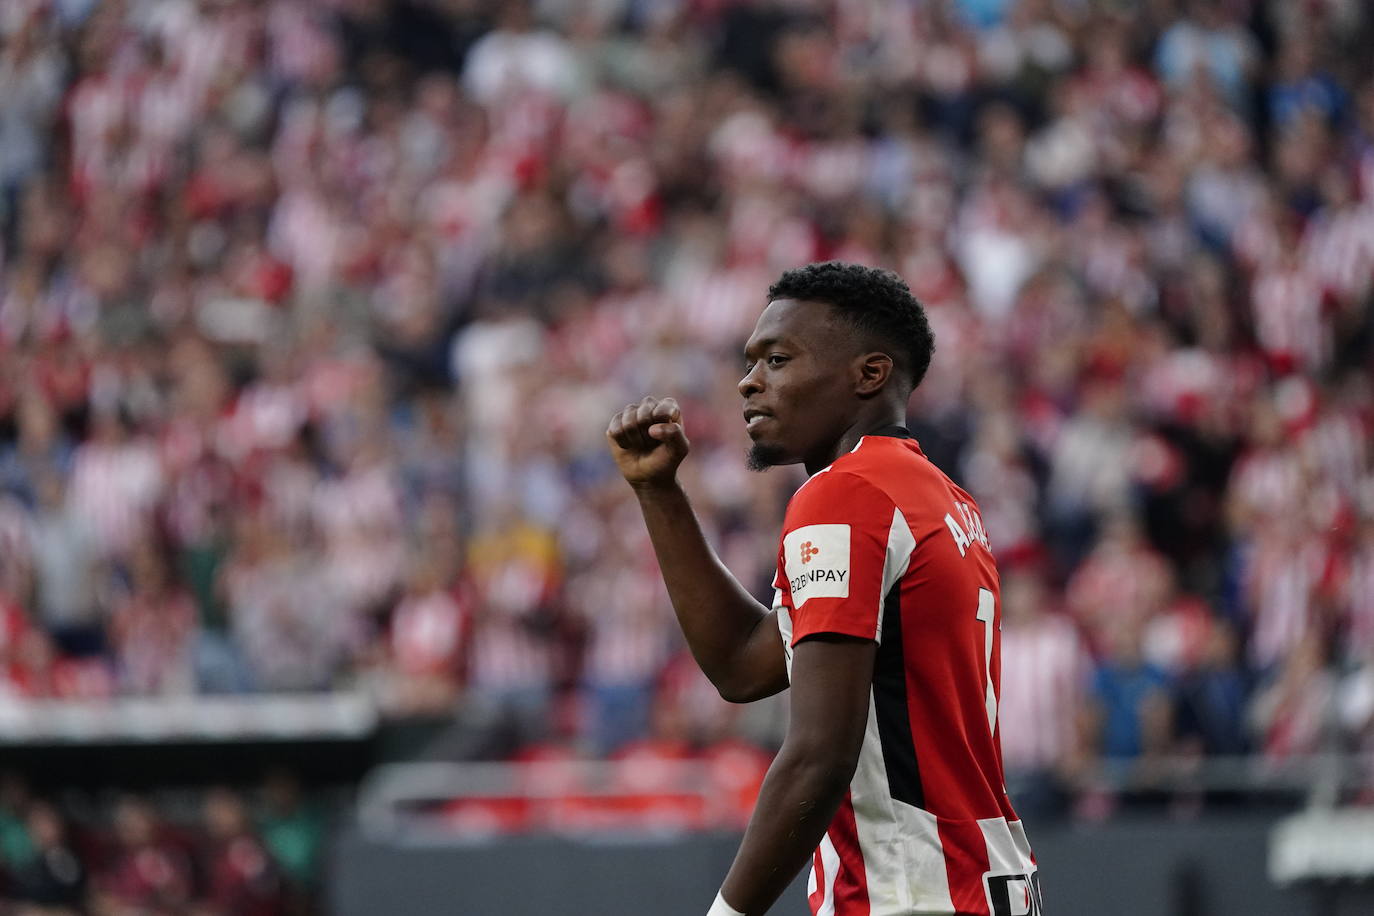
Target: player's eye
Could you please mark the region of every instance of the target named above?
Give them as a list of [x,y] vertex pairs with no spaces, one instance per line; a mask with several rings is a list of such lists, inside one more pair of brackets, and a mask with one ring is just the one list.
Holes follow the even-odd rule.
[[769,367],[776,368],[786,363],[790,359],[786,356],[781,354],[770,354],[767,358],[766,362]]
[[750,360],[746,360],[744,367],[745,376],[752,372],[757,362]]

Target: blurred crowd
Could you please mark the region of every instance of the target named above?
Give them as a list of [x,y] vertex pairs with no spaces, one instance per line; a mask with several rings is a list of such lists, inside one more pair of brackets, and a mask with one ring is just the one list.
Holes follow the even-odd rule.
[[832,257],[895,268],[929,309],[938,349],[910,419],[925,450],[978,498],[1004,577],[1002,737],[1009,769],[1040,787],[1082,783],[1096,761],[1256,753],[1278,761],[1328,749],[1374,751],[1374,61],[1374,15],[1358,0],[891,0],[311,0],[8,0],[0,17],[0,700],[366,688],[394,715],[455,715],[489,738],[474,754],[564,738],[597,754],[652,736],[703,743],[776,729],[777,718],[719,702],[685,655],[636,510],[606,454],[603,434],[612,412],[648,393],[679,398],[693,445],[685,482],[724,561],[759,595],[769,595],[778,524],[797,472],[747,473],[737,391],[742,343],[782,269]]
[[93,815],[78,804],[79,813],[32,794],[24,781],[9,773],[0,778],[0,914],[14,916],[311,916],[325,826],[320,814],[302,801],[292,778],[278,773],[263,786],[261,803],[254,806],[244,794],[222,787],[172,802],[132,794],[119,797]]

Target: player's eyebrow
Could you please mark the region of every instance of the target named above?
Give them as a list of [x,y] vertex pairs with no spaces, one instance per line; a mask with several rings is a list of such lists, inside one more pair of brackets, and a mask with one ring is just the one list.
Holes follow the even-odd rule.
[[781,343],[785,343],[785,338],[776,336],[772,337],[768,337],[749,342],[744,351],[744,355],[746,359],[750,358],[752,354],[766,350]]

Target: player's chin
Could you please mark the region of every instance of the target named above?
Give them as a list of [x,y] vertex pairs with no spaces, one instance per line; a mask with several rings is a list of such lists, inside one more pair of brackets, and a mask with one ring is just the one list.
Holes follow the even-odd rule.
[[750,471],[762,472],[774,466],[793,463],[784,447],[774,442],[755,440],[748,450],[746,457],[746,466]]

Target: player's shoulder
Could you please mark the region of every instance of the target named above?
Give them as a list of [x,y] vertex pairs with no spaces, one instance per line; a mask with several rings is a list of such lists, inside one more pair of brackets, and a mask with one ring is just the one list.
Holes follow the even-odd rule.
[[851,480],[863,481],[853,486],[871,486],[886,493],[895,501],[900,502],[911,490],[932,485],[942,485],[948,479],[923,453],[914,439],[891,436],[864,436],[852,451],[842,456],[831,465],[831,470]]
[[975,499],[925,456],[914,439],[885,436],[872,436],[863,438],[853,451],[840,457],[830,466],[807,481],[794,497],[808,503],[852,500],[870,493],[881,493],[889,505],[899,506],[908,517],[919,517],[941,507],[936,516],[943,515],[949,505],[961,504],[976,508]]
[[893,504],[889,496],[868,477],[833,465],[812,476],[793,494],[787,509],[787,527],[812,523],[819,518],[850,522],[862,519],[867,516],[890,515]]
[[901,446],[902,440],[886,437],[865,437],[856,448],[807,480],[793,496],[790,508],[803,510],[820,507],[860,512],[866,509],[882,510],[890,515],[892,507],[901,502],[901,492],[912,485],[914,476],[934,469],[920,452]]

